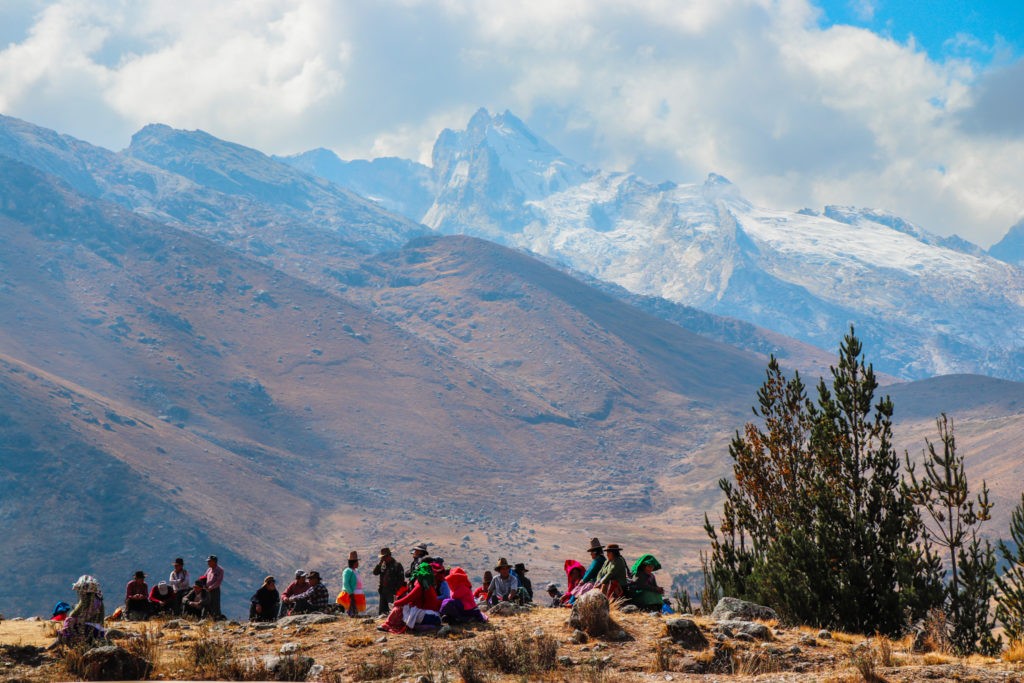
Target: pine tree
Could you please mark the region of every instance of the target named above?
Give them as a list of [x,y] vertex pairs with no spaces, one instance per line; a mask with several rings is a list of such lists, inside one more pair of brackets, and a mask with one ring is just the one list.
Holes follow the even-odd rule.
[[1005,542],[999,541],[998,546],[1000,554],[1006,565],[1005,571],[995,579],[998,590],[997,598],[996,617],[1003,625],[1010,643],[1024,643],[1024,493],[1020,502],[1011,515],[1010,533],[1016,549],[1011,549]]
[[774,358],[769,363],[767,380],[758,393],[759,405],[754,412],[764,425],[748,424],[730,445],[735,480],[719,482],[726,497],[718,533],[706,517],[705,527],[712,542],[711,571],[727,593],[773,605],[787,620],[862,632],[898,633],[908,617],[918,618],[942,599],[939,562],[922,538],[923,523],[911,500],[904,495],[899,460],[892,446],[892,402],[887,398],[875,403],[876,380],[872,368],[863,362],[861,345],[852,328],[840,348],[839,364],[832,371],[832,386],[819,382],[817,403],[810,403],[798,375],[787,381]]
[[988,541],[982,542],[978,536],[981,524],[991,518],[987,484],[983,480],[981,493],[972,500],[962,456],[957,454],[953,423],[943,414],[936,421],[942,448],[940,455],[934,443],[926,439],[926,450],[923,461],[925,475],[919,480],[916,475],[916,466],[905,453],[909,482],[906,488],[907,497],[926,512],[930,521],[924,528],[926,539],[947,553],[950,579],[946,591],[950,627],[949,640],[959,655],[997,652],[1002,643],[993,639],[994,620],[990,618],[990,604],[995,592],[995,553]]

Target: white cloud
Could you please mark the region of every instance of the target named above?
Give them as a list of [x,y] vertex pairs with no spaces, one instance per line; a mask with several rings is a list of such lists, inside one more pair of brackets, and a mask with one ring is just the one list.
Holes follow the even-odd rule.
[[[597,167],[634,169],[656,180],[700,181],[711,170],[732,178],[750,198],[765,205],[791,208],[836,203],[888,208],[939,233],[956,232],[988,245],[1024,214],[1024,200],[1016,182],[1024,173],[1024,135],[995,109],[992,82],[966,61],[937,64],[913,47],[853,26],[819,27],[820,10],[805,0],[636,0],[519,0],[379,0],[375,2],[315,0],[184,0],[173,4],[157,1],[51,0],[24,37],[0,52],[0,109],[113,148],[125,144],[132,131],[152,121],[193,128],[280,154],[326,145],[348,157],[393,154],[425,160],[440,127],[461,127],[478,106],[515,111],[570,155]],[[858,0],[860,12],[873,13],[874,2]]]

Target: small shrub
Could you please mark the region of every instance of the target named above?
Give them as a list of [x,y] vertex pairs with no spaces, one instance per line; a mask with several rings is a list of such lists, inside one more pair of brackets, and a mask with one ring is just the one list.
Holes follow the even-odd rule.
[[756,676],[768,673],[774,673],[782,670],[781,662],[774,656],[762,650],[755,650],[742,653],[733,653],[733,673],[740,675]]
[[939,665],[948,664],[954,662],[955,658],[947,654],[934,652],[925,654],[922,659],[923,664],[928,665]]
[[1024,662],[1024,640],[1012,641],[1006,650],[1002,654],[1002,659],[1007,662],[1013,663]]
[[501,634],[497,633],[489,634],[481,640],[479,651],[482,661],[487,665],[505,674],[527,675],[549,671],[556,667],[558,642],[548,635],[532,636],[522,631]]
[[359,662],[353,675],[353,679],[357,681],[369,681],[390,678],[396,674],[396,660],[393,652],[388,651],[383,653],[376,660]]
[[946,613],[940,609],[933,609],[928,611],[926,616],[924,625],[925,637],[925,645],[928,650],[940,653],[947,654],[952,651],[952,647],[949,637],[949,625]]
[[461,683],[483,683],[487,680],[485,675],[481,670],[481,660],[480,653],[475,649],[471,648],[467,648],[460,653],[456,663],[456,669],[460,677]]
[[670,645],[660,640],[654,642],[653,653],[654,655],[652,665],[650,670],[655,673],[671,670],[672,649]]
[[851,663],[858,672],[865,683],[885,683],[886,679],[877,672],[877,654],[873,648],[866,647],[855,650],[851,656]]
[[135,636],[128,639],[122,643],[122,647],[128,652],[149,662],[154,666],[154,672],[158,661],[161,650],[158,642],[163,636],[160,627],[147,625],[139,632]]
[[372,637],[363,635],[357,635],[346,638],[345,645],[352,648],[358,648],[370,646],[374,643],[374,639]]

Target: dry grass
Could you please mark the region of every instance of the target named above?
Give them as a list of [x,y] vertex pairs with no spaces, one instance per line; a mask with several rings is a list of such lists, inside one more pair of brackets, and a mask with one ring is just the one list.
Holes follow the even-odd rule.
[[1024,641],[1015,641],[1010,643],[1005,651],[1003,652],[1001,657],[1004,662],[1015,663],[1024,662]]
[[347,647],[356,648],[368,647],[374,643],[374,638],[368,635],[357,635],[346,638],[344,642]]
[[948,664],[956,661],[956,658],[947,654],[936,652],[931,652],[923,655],[922,662],[926,665],[939,665]]
[[524,675],[538,674],[555,668],[557,664],[558,641],[547,635],[533,636],[521,630],[503,633],[491,633],[480,639],[479,652],[483,665],[505,674]]
[[886,679],[877,671],[878,663],[878,656],[876,651],[870,647],[865,647],[854,651],[851,655],[851,664],[857,671],[865,683],[885,683]]
[[163,638],[162,629],[157,625],[146,625],[145,627],[123,642],[122,647],[130,653],[151,663],[154,668],[150,675],[159,673],[159,661],[161,657],[162,648],[159,641]]
[[672,647],[659,639],[654,643],[653,652],[653,660],[649,671],[656,673],[671,670],[672,656]]
[[393,677],[396,673],[396,659],[394,653],[390,651],[386,651],[372,661],[360,661],[352,675],[352,678],[357,681],[367,681],[385,679]]

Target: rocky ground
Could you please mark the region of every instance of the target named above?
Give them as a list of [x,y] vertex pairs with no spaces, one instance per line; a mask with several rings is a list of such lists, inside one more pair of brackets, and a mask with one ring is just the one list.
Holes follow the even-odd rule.
[[[492,617],[487,624],[451,627],[438,634],[398,635],[379,632],[376,619],[310,615],[272,624],[186,622],[181,620],[107,624],[115,629],[113,642],[155,663],[147,677],[159,680],[313,680],[329,682],[382,680],[421,683],[496,681],[821,681],[839,683],[862,681],[919,681],[1024,682],[1024,663],[1013,653],[999,659],[976,657],[961,659],[940,652],[911,653],[912,636],[899,641],[779,625],[774,621],[629,613],[612,608],[608,633],[593,637],[569,624],[570,610],[538,608]],[[45,621],[7,621],[0,623],[0,681],[46,681],[83,679],[82,652],[44,652],[40,647],[51,641],[52,627]]]

